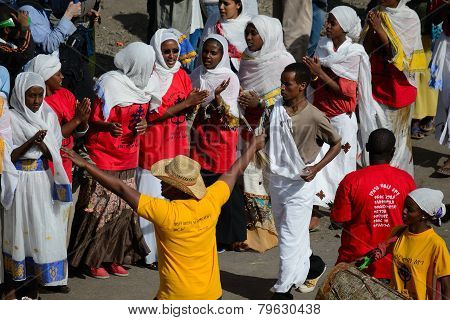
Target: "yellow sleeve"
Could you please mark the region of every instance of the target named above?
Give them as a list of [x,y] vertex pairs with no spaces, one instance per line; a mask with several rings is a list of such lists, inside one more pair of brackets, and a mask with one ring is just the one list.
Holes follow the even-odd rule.
[[207,194],[203,200],[207,201],[208,202],[214,206],[217,210],[217,215],[220,214],[220,208],[228,201],[231,192],[227,184],[223,181],[219,180],[220,181],[217,181],[209,187],[207,189]]
[[439,241],[436,249],[434,265],[434,274],[436,278],[442,278],[440,277],[450,276],[450,256],[444,240],[443,239],[439,237]]
[[139,200],[138,207],[137,211],[138,215],[154,223],[155,225],[162,226],[172,207],[170,201],[165,200],[152,197],[147,195],[141,194]]

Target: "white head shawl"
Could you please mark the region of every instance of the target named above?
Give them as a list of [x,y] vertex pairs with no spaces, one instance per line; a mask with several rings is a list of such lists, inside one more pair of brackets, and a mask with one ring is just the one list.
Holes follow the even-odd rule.
[[281,74],[286,66],[296,61],[292,55],[288,53],[283,42],[283,32],[281,24],[278,19],[262,15],[259,15],[252,18],[247,24],[253,23],[263,41],[263,45],[260,51],[252,52],[247,47],[241,60],[238,77],[241,85],[244,90],[253,90],[261,97],[279,88],[281,84],[280,80]]
[[354,41],[358,41],[362,29],[361,25],[361,21],[357,14],[355,10],[347,6],[338,6],[333,8],[330,12],[336,19],[344,32],[346,32],[348,37]]
[[157,76],[152,74],[155,63],[155,52],[151,46],[141,42],[135,42],[130,44],[116,54],[114,61],[115,66],[120,70],[107,72],[98,79],[95,90],[98,96],[102,101],[102,108],[104,119],[108,120],[111,109],[116,106],[126,107],[132,104],[144,104],[151,101],[150,110],[157,108],[161,103],[159,80]]
[[[241,52],[245,50],[247,46],[245,38],[245,28],[248,22],[251,18],[251,16],[248,12],[248,6],[246,2],[248,0],[241,0],[241,12],[237,18],[233,19],[222,19],[219,14],[215,14],[210,16],[207,21],[202,35],[201,43],[203,43],[209,35],[213,34],[217,34],[216,26],[217,22],[221,23],[224,33],[224,37],[229,43],[233,45]],[[237,61],[233,61],[234,66],[238,71],[239,67],[239,63]]]
[[242,6],[244,6],[246,10],[247,15],[252,16],[258,15],[258,5],[257,0],[241,0]]
[[12,203],[18,180],[18,173],[15,167],[11,161],[10,155],[13,149],[12,135],[10,110],[9,109],[8,98],[4,92],[0,92],[0,98],[2,101],[2,109],[0,112],[0,136],[2,148],[0,158],[2,163],[0,172],[2,176],[0,180],[1,186],[0,190],[1,194],[1,203],[5,209],[9,209]]
[[[72,202],[71,186],[65,170],[62,163],[60,152],[61,144],[63,139],[58,119],[55,113],[44,101],[38,111],[34,112],[29,109],[25,103],[25,94],[28,89],[35,86],[43,88],[45,97],[45,83],[42,77],[36,73],[28,72],[24,72],[17,76],[11,99],[11,105],[14,109],[11,110],[12,119],[11,123],[13,134],[13,142],[17,147],[22,145],[36,134],[40,130],[47,130],[47,133],[43,141],[46,145],[51,155],[55,173],[49,177],[54,180],[52,184],[52,195],[54,200],[58,200],[64,202]],[[37,159],[41,157],[42,153],[39,149],[32,147],[25,153],[24,158],[29,159]]]
[[399,38],[402,44],[404,53],[407,57],[411,57],[414,51],[424,50],[421,39],[421,29],[420,20],[416,12],[410,8],[405,5],[411,0],[401,0],[396,8],[381,7],[386,11],[389,16],[392,26]]
[[[214,98],[214,90],[224,81],[230,79],[230,82],[227,88],[221,93],[221,97],[230,108],[230,112],[236,117],[239,117],[239,113],[237,103],[237,99],[239,95],[240,86],[239,85],[239,80],[235,73],[230,69],[230,61],[228,53],[228,44],[225,38],[216,34],[212,34],[204,40],[213,39],[221,43],[223,50],[223,55],[221,60],[214,69],[206,69],[201,61],[201,65],[194,70],[190,76],[193,87],[209,91],[209,95],[202,105],[205,106],[209,104]],[[202,45],[203,48],[204,41]]]
[[[368,55],[362,45],[355,43],[348,37],[344,43],[335,51],[332,40],[322,36],[319,41],[315,53],[319,58],[321,65],[329,68],[339,77],[358,82],[358,92],[357,101],[359,113],[360,125],[360,130],[362,142],[361,147],[364,149],[371,132],[379,128],[383,128],[387,127],[387,121],[384,114],[380,106],[372,97],[371,72],[371,67]],[[347,18],[353,16],[355,20],[346,22],[347,25],[354,25],[360,21],[356,14],[346,13]],[[343,15],[344,10],[349,11],[355,11],[351,8],[342,6],[338,15]],[[366,151],[363,161],[365,165],[368,165],[368,155]]]
[[49,79],[59,71],[61,70],[61,64],[59,58],[55,55],[49,55],[39,54],[27,63],[25,67],[25,71],[29,72],[33,72],[38,74],[46,81]]
[[432,218],[432,220],[440,226],[441,222],[440,219],[446,214],[446,210],[445,206],[442,201],[444,197],[443,193],[439,190],[435,190],[427,188],[419,188],[414,190],[407,195],[416,202],[415,203]]
[[[410,84],[417,87],[416,72],[422,70],[409,70],[409,62],[414,53],[422,53],[423,63],[426,63],[425,59],[421,37],[421,29],[420,20],[416,12],[405,5],[411,0],[401,0],[396,8],[390,8],[381,6],[377,7],[377,10],[387,15],[394,31],[398,38],[401,44],[402,50],[406,59],[402,59],[402,69]],[[364,41],[365,33],[364,31],[361,36],[360,42]],[[399,56],[399,52],[394,52],[395,56],[392,60],[393,61]],[[427,65],[422,65],[424,70]],[[364,29],[365,32],[367,30],[367,26]]]
[[155,73],[159,76],[160,82],[160,96],[163,97],[171,85],[174,74],[178,72],[181,66],[180,62],[178,60],[172,68],[168,67],[165,61],[162,53],[161,48],[162,43],[168,40],[174,40],[177,44],[180,51],[180,46],[178,40],[178,32],[174,29],[158,29],[151,39],[150,44],[153,48],[156,54],[156,64]]

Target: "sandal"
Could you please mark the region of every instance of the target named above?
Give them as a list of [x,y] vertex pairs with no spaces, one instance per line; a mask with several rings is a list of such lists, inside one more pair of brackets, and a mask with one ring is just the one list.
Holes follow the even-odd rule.
[[419,122],[419,126],[421,131],[427,133],[433,130],[434,128],[434,118],[432,117],[426,117]]
[[245,252],[250,250],[249,246],[244,242],[236,242],[231,245],[231,249],[236,252]]
[[432,122],[431,122],[427,124],[420,125],[420,130],[423,132],[427,133],[433,130],[434,127]]
[[419,128],[418,130],[411,133],[411,139],[419,140],[424,138],[425,136],[421,131]]
[[450,167],[446,168],[447,167],[441,167],[436,170],[437,173],[445,176],[450,176]]
[[152,263],[147,265],[147,267],[151,270],[158,271],[158,262],[154,262]]

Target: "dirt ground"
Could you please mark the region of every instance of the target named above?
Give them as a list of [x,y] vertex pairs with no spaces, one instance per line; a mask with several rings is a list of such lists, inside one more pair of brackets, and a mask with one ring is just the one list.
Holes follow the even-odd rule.
[[[263,254],[248,252],[244,253],[228,252],[219,255],[222,286],[224,292],[223,299],[268,299],[271,295],[269,291],[276,279],[278,267],[278,249],[276,248]],[[142,0],[121,1],[103,0],[102,22],[97,31],[97,61],[99,73],[109,70],[113,67],[113,56],[120,48],[116,42],[121,42],[125,45],[134,41],[145,41],[146,37],[148,18],[146,11],[146,1]],[[129,277],[125,278],[111,276],[109,280],[100,280],[82,276],[72,277],[69,282],[72,290],[68,295],[52,294],[42,295],[42,299],[154,299],[159,283],[158,273],[144,268],[131,267]],[[420,141],[414,142],[415,178],[418,186],[425,186],[442,190],[445,194],[445,202],[450,203],[450,179],[436,176],[433,172],[438,165],[442,164],[449,150],[439,145],[431,135]],[[329,230],[329,218],[325,216],[321,220],[321,230],[311,234],[311,244],[313,251],[324,259],[330,271],[336,260],[338,248],[340,244],[340,231]],[[450,243],[450,223],[446,222],[441,228],[436,228],[439,234],[445,238],[448,247]],[[354,6],[362,16],[368,0],[350,0],[344,1]],[[260,4],[260,12],[266,14],[272,14],[272,1],[262,0]],[[295,293],[295,299],[314,299],[316,292],[308,294]],[[336,1],[330,2],[330,7],[335,6]]]

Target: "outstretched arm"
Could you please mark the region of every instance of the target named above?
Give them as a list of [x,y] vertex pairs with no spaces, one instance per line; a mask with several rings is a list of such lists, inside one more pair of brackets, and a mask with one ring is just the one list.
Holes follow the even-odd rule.
[[264,147],[266,135],[264,133],[258,136],[254,136],[247,150],[243,153],[241,157],[237,159],[228,171],[220,176],[219,180],[224,181],[228,186],[230,190],[232,190],[238,178],[244,171],[250,162],[253,158],[256,152]]
[[141,194],[136,190],[126,185],[123,181],[108,174],[104,172],[88,162],[72,150],[61,148],[66,154],[68,158],[72,160],[74,164],[88,171],[91,176],[103,186],[118,196],[126,201],[135,212],[138,206],[139,200]]

